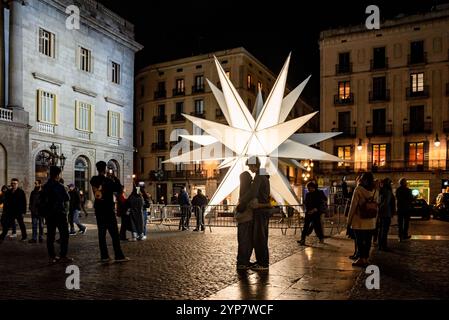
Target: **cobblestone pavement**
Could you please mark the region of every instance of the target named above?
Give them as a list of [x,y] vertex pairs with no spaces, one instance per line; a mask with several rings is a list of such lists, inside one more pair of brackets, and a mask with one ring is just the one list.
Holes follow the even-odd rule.
[[[125,264],[100,265],[99,261],[99,253],[96,230],[93,217],[88,218],[88,230],[86,235],[70,236],[69,256],[75,258],[74,264],[80,267],[81,290],[65,290],[66,273],[64,264],[48,265],[46,244],[31,244],[19,241],[20,230],[16,240],[5,240],[0,246],[0,299],[10,298],[19,299],[202,299],[239,280],[239,276],[235,270],[235,260],[237,245],[235,228],[212,228],[212,234],[208,231],[203,233],[171,231],[164,228],[159,230],[152,225],[148,240],[139,242],[122,242],[123,251],[133,260]],[[280,230],[271,230],[269,243],[272,263],[282,260],[300,249],[292,232],[282,235]],[[85,217],[81,221],[85,223]]]
[[[449,256],[449,222],[433,220],[429,221],[412,221],[411,230],[412,240],[400,244],[395,236],[390,237],[389,242],[392,252],[380,252],[373,250],[372,263],[380,267],[380,290],[367,290],[365,286],[366,275],[362,272],[359,276],[349,298],[366,300],[371,299],[449,299],[449,278],[448,274]],[[443,240],[426,240],[438,238],[436,236]]]

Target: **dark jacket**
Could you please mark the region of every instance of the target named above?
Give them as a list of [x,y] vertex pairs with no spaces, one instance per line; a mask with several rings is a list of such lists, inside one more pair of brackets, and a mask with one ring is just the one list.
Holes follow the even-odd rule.
[[67,213],[66,210],[65,203],[69,201],[70,198],[64,186],[60,182],[56,181],[50,179],[43,187],[41,192],[41,196],[40,203],[46,203],[46,211],[45,215],[50,218],[59,216]]
[[191,204],[189,197],[186,191],[182,191],[179,196],[179,205],[184,206],[190,206]]
[[71,212],[75,210],[81,210],[81,202],[80,195],[79,191],[76,188],[71,191],[69,191],[70,200],[70,204],[69,209]]
[[390,189],[382,188],[381,188],[379,192],[379,201],[380,199],[378,214],[379,217],[391,218],[395,211],[395,198],[393,193]]
[[126,205],[129,210],[130,210],[130,214],[143,217],[142,215],[143,211],[144,200],[142,196],[138,194],[134,193],[132,193],[128,198],[126,201]]
[[397,207],[398,214],[402,214],[407,213],[410,211],[412,202],[413,200],[413,196],[410,189],[407,187],[399,186],[396,191]]
[[315,191],[306,193],[305,202],[306,212],[309,212],[313,210],[313,209],[317,209],[317,212],[314,213],[320,214],[323,211],[324,205],[327,199],[322,190],[320,190],[316,189]]
[[113,197],[113,193],[119,193],[123,190],[119,179],[115,177],[114,178],[108,177],[102,175],[98,175],[91,178],[90,183],[93,187],[97,189],[101,187],[101,198],[95,198],[94,206],[96,214],[100,213],[105,214],[114,214],[115,205]]
[[270,184],[268,175],[262,175],[256,174],[256,175],[250,188],[240,199],[240,203],[249,203],[252,199],[257,198],[260,204],[265,204],[270,203]]
[[39,190],[35,190],[35,189],[31,192],[29,200],[29,210],[30,210],[32,215],[38,215],[40,194],[41,191]]
[[27,207],[26,197],[25,193],[22,189],[18,188],[14,193],[12,189],[11,189],[6,192],[4,202],[3,211],[5,215],[15,216],[15,217],[26,213]]
[[202,208],[206,206],[208,201],[207,202],[207,198],[202,194],[198,194],[194,196],[192,200],[192,206],[196,206]]

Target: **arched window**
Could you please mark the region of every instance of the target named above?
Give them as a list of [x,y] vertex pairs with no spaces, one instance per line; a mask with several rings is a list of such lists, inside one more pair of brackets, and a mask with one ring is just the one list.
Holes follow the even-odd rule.
[[84,156],[80,156],[75,160],[74,173],[75,181],[75,185],[81,193],[82,191],[85,196],[86,196],[86,199],[89,199],[89,175],[90,177],[89,170],[90,168],[88,159]]
[[113,159],[112,159],[108,161],[107,166],[107,171],[112,170],[112,171],[116,177],[118,177],[120,180],[120,169],[119,165],[117,161]]
[[35,161],[35,180],[40,180],[43,185],[47,180],[49,176],[49,172],[50,160],[51,157],[49,152],[45,150],[41,150],[36,156]]

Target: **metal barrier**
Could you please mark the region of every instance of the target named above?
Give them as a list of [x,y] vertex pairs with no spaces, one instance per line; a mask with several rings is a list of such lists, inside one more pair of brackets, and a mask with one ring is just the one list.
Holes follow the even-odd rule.
[[[302,230],[304,223],[304,218],[305,214],[303,205],[297,206],[276,206],[277,211],[273,212],[269,220],[269,229],[280,229],[284,236],[290,228],[293,230],[295,235],[298,229]],[[182,209],[180,205],[161,205],[157,204],[150,207],[148,213],[148,223],[153,224],[158,228],[162,227],[182,229],[181,222]],[[208,205],[202,209],[207,213],[204,218],[204,226],[208,228],[212,232],[212,227],[238,227],[234,215],[235,205],[220,205],[210,206]],[[323,230],[327,230],[326,235],[332,235],[346,229],[346,223],[345,214],[349,204],[349,200],[342,204],[333,204],[328,207],[328,212],[322,215]],[[201,208],[194,206],[189,206],[184,209],[187,213],[190,227],[196,226],[196,219],[195,212],[199,212]]]

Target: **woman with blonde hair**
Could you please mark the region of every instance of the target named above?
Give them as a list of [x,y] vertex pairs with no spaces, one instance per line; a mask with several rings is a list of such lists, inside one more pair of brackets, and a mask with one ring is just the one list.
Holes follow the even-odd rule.
[[376,227],[377,213],[377,207],[374,178],[372,172],[365,172],[360,179],[360,184],[356,187],[354,191],[348,216],[347,224],[354,232],[356,240],[359,257],[352,265],[355,266],[365,267],[368,265],[368,261],[373,233]]

